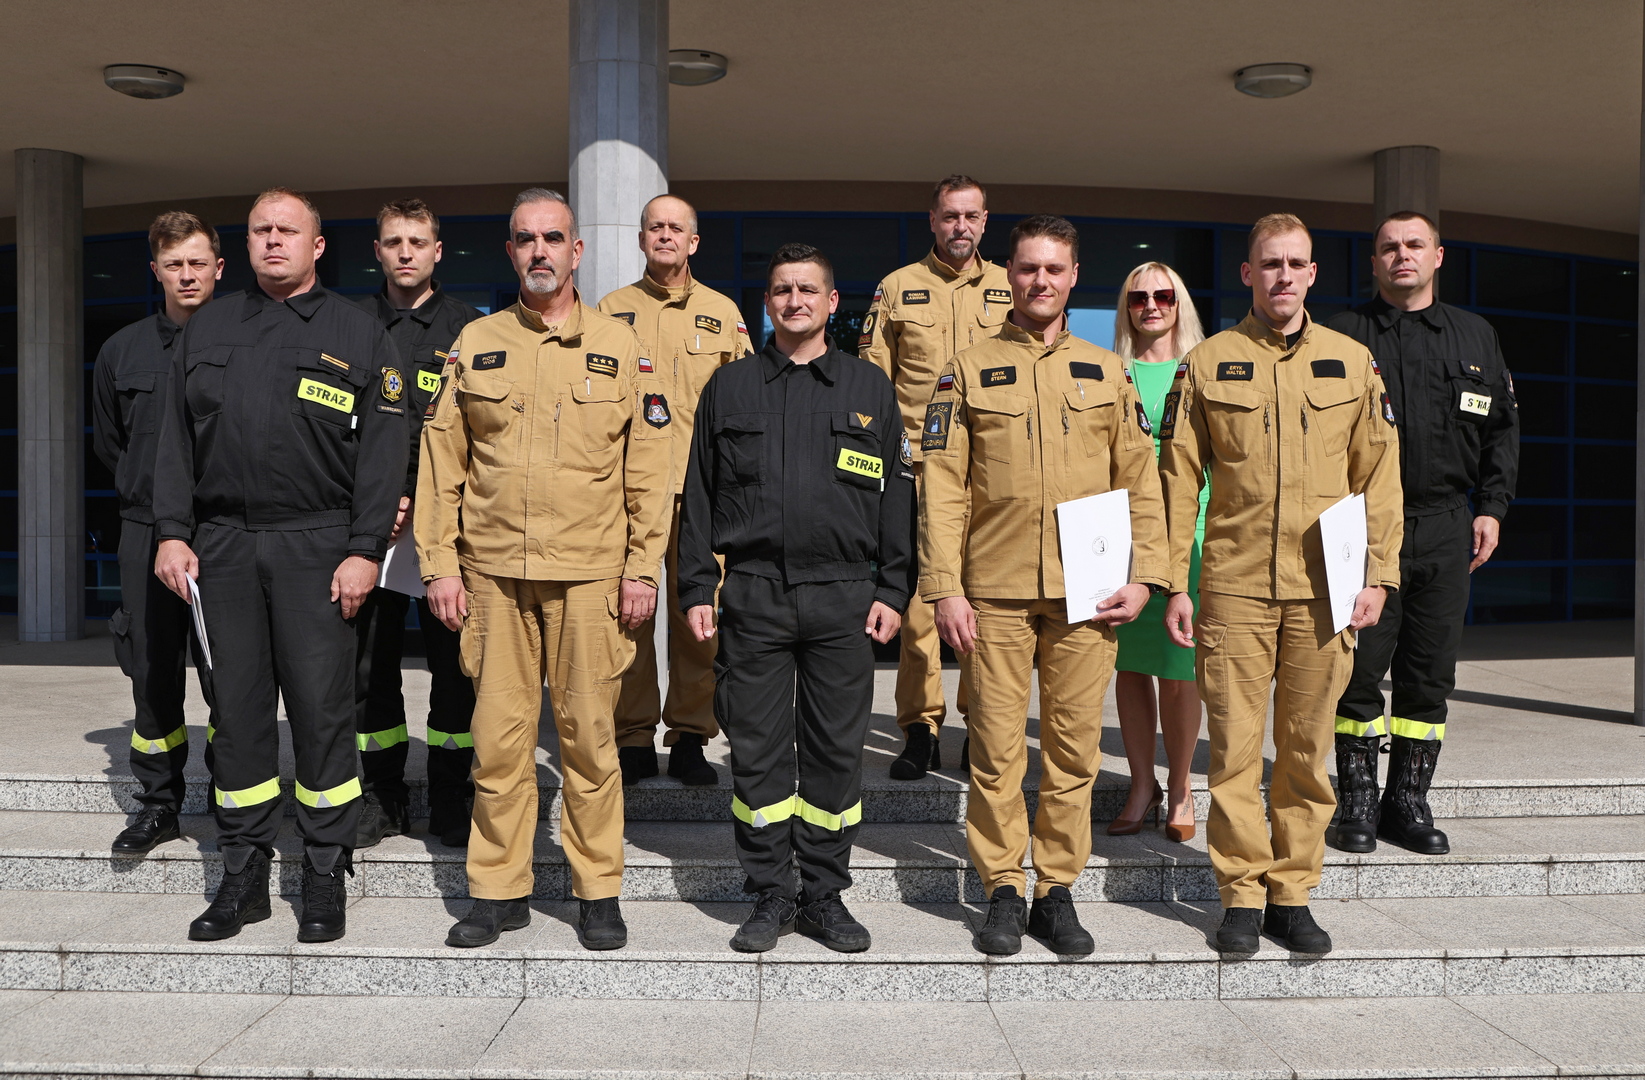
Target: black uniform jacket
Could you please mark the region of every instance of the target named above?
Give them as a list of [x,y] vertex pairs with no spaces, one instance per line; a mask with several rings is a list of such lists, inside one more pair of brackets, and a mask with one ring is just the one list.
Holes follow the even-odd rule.
[[877,366],[839,350],[829,338],[828,351],[808,364],[796,364],[778,350],[773,337],[764,350],[719,368],[707,382],[698,405],[685,483],[679,541],[680,609],[712,603],[721,575],[713,553],[724,554],[727,569],[794,583],[878,579],[875,598],[901,613],[915,589],[915,488],[909,450],[893,385]]
[[175,348],[157,461],[154,510],[159,539],[191,540],[197,523],[216,522],[251,530],[291,530],[346,526],[350,529],[348,553],[382,559],[404,485],[408,445],[406,373],[388,334],[374,318],[343,297],[317,286],[282,303],[255,289],[213,301],[191,318]]
[[1329,326],[1369,347],[1390,396],[1399,433],[1401,472],[1406,516],[1421,516],[1465,507],[1471,489],[1475,514],[1503,519],[1516,490],[1519,450],[1519,420],[1512,379],[1501,353],[1495,329],[1481,316],[1438,302],[1408,318],[1380,297],[1331,319]]
[[181,331],[162,311],[123,328],[106,341],[95,362],[92,389],[93,451],[113,471],[122,518],[146,524],[153,524],[154,469],[161,414],[172,369],[172,347]]
[[385,289],[367,298],[361,305],[387,329],[406,370],[410,449],[403,495],[415,495],[423,416],[429,402],[439,388],[450,347],[464,326],[483,316],[479,310],[445,293],[437,280],[433,285],[433,294],[422,304],[408,312],[394,308],[387,297]]

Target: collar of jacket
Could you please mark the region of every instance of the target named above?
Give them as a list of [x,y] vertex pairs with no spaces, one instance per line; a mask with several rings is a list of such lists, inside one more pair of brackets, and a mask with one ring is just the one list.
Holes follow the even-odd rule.
[[1002,340],[1046,353],[1050,353],[1064,346],[1072,336],[1068,328],[1068,319],[1065,310],[1057,335],[1050,346],[1045,345],[1042,332],[1029,332],[1015,324],[1009,311],[997,336]]
[[981,277],[984,271],[990,265],[979,255],[974,257],[969,267],[963,271],[957,271],[939,258],[934,245],[922,262],[926,268],[946,281],[970,282]]
[[[1384,331],[1391,329],[1405,312],[1388,303],[1379,292],[1372,302],[1371,309],[1373,316]],[[1448,324],[1443,304],[1436,299],[1434,303],[1416,313],[1422,321],[1437,330],[1444,330]]]
[[[432,284],[432,292],[426,301],[409,312],[409,316],[426,328],[433,322],[436,313],[443,302],[444,296],[442,287],[436,279]],[[386,326],[392,326],[403,317],[401,311],[391,304],[387,296],[387,283],[375,296],[377,311],[380,321]]]
[[570,312],[562,323],[550,326],[544,322],[539,313],[526,305],[522,298],[514,306],[516,316],[522,325],[537,333],[545,334],[544,342],[558,338],[563,344],[579,339],[583,330],[584,316],[584,306],[579,291],[573,285],[573,302]]
[[685,303],[689,298],[696,284],[688,269],[686,284],[676,287],[669,287],[658,282],[646,271],[638,283],[642,290],[654,298],[668,305]]
[[165,312],[162,310],[156,314],[156,332],[163,349],[169,349],[177,337],[181,332],[181,328],[168,317]]
[[[832,336],[825,333],[826,352],[805,365],[826,383],[833,385],[837,379],[839,365],[845,356],[838,349]],[[765,364],[765,379],[768,383],[786,372],[795,365],[788,355],[781,352],[776,343],[776,337],[774,332],[767,341],[760,354]]]
[[[284,301],[285,306],[289,307],[305,321],[309,321],[324,303],[329,292],[317,282],[311,288]],[[254,286],[246,291],[242,314],[242,321],[247,321],[268,306],[283,303],[269,296],[258,287]]]
[[1314,327],[1314,322],[1305,310],[1299,339],[1294,347],[1287,346],[1285,334],[1270,326],[1256,315],[1253,309],[1238,326],[1238,330],[1257,342],[1275,349],[1283,355],[1288,355],[1309,343]]

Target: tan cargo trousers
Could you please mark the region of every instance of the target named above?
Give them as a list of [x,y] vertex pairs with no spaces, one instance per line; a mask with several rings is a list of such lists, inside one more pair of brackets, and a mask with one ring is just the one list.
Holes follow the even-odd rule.
[[[1352,634],[1333,632],[1328,599],[1284,601],[1202,592],[1196,631],[1196,669],[1201,696],[1206,704],[1210,745],[1208,847],[1223,907],[1261,908],[1268,902],[1290,906],[1305,905],[1321,878],[1325,831],[1337,804],[1326,768],[1333,752],[1335,707],[1352,669]],[[1261,792],[1264,739],[1270,691],[1273,697],[1275,754],[1266,813]]]
[[634,640],[618,624],[620,578],[583,582],[519,580],[495,577],[465,569],[463,573],[469,611],[461,636],[462,668],[474,679],[477,699],[473,719],[475,805],[466,865],[472,897],[499,900],[527,896],[533,892],[533,849],[538,820],[538,783],[536,757],[543,684],[548,683],[559,741],[563,781],[561,839],[570,868],[574,896],[589,901],[619,895],[623,868],[624,804],[612,721],[619,680],[634,655]]
[[682,498],[675,496],[666,557],[666,594],[660,595],[658,617],[666,618],[669,684],[665,703],[660,696],[654,622],[649,622],[633,634],[637,655],[623,677],[616,712],[616,743],[618,747],[653,745],[659,718],[667,729],[664,746],[673,746],[682,732],[700,735],[705,743],[720,733],[712,710],[715,685],[713,666],[719,638],[697,643],[678,604],[678,544]]
[[987,894],[1008,884],[1026,896],[1024,864],[1030,833],[1022,787],[1028,759],[1026,723],[1036,651],[1039,659],[1041,773],[1038,810],[1032,828],[1036,896],[1044,896],[1055,884],[1071,888],[1091,854],[1091,791],[1101,761],[1102,703],[1114,669],[1118,641],[1112,629],[1087,622],[1068,624],[1064,600],[971,600],[977,612],[977,644],[972,653],[962,659],[962,680],[969,688],[970,784],[966,823],[969,855]]
[[[934,620],[934,605],[926,603],[917,594],[912,597],[904,615],[900,632],[898,666],[894,695],[897,725],[905,734],[913,724],[923,723],[939,731],[946,716],[946,703],[942,677],[941,641]],[[963,678],[957,692],[955,709],[963,725],[969,710],[968,693]],[[917,461],[914,466],[919,497],[923,499],[923,463]]]

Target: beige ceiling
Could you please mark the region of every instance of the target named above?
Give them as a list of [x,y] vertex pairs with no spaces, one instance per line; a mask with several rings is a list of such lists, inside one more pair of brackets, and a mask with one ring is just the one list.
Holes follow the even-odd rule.
[[[711,86],[672,90],[672,177],[685,180],[922,180],[960,169],[994,182],[1178,189],[1368,203],[1371,153],[1383,146],[1424,142],[1443,150],[1443,207],[1629,232],[1637,231],[1642,22],[1640,0],[1313,0],[1300,4],[1205,0],[672,0],[672,44],[727,53],[730,76]],[[566,0],[259,0],[187,5],[139,0],[0,0],[0,27],[12,101],[0,114],[0,152],[33,145],[84,154],[88,206],[244,193],[277,182],[319,190],[482,183],[566,175]],[[1295,60],[1315,67],[1315,86],[1294,98],[1263,102],[1233,92],[1230,76],[1242,64]],[[161,103],[126,99],[101,85],[101,67],[124,62],[174,66],[190,79],[184,95]],[[0,217],[13,214],[13,175],[0,169]]]

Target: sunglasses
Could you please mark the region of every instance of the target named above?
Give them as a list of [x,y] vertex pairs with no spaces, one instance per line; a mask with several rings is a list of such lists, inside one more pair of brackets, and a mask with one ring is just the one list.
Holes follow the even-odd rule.
[[[1168,288],[1153,291],[1152,297],[1158,307],[1167,308],[1174,306],[1176,302],[1176,293],[1174,288]],[[1128,306],[1133,309],[1140,309],[1146,307],[1150,295],[1147,291],[1139,290],[1134,290],[1127,293]]]

